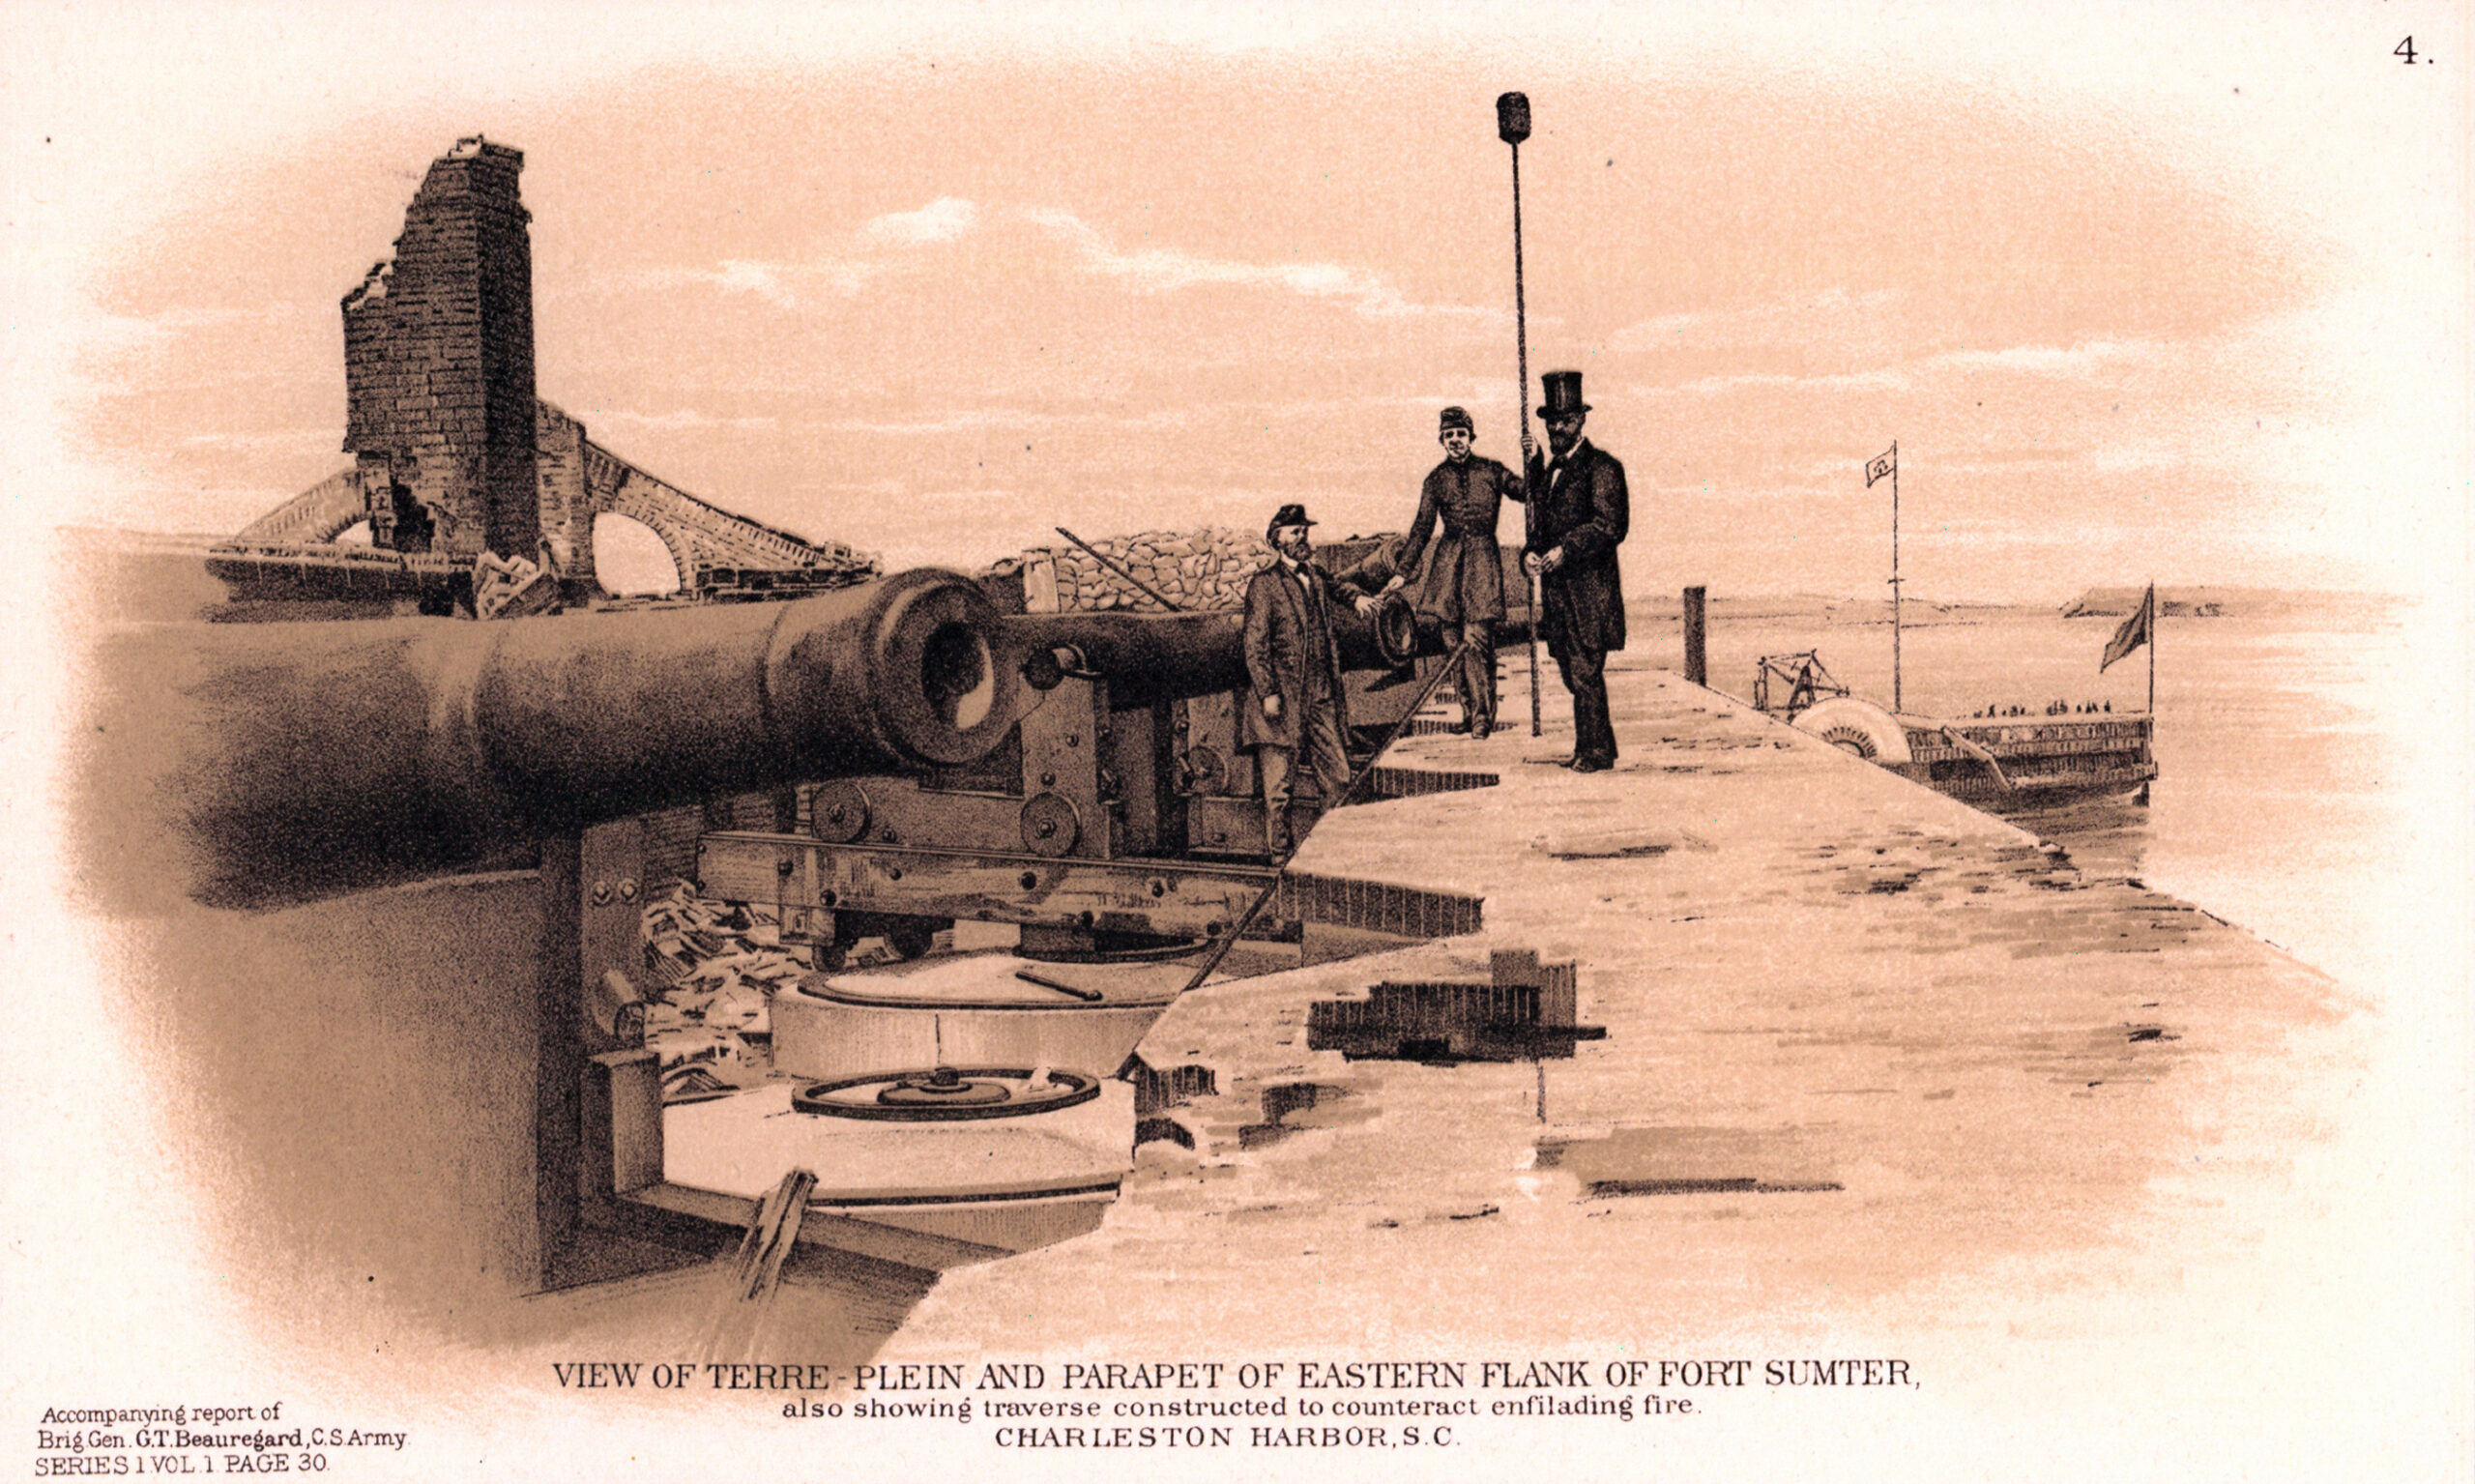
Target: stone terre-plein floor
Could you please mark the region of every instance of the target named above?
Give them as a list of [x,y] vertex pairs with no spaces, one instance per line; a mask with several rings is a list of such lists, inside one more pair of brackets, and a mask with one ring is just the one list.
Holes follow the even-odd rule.
[[[1380,1357],[1413,1346],[1651,1344],[1755,1332],[1815,1336],[1993,1324],[2050,1298],[2175,1282],[2182,1266],[2259,1236],[2227,1214],[2242,1191],[2275,1183],[2318,1129],[2314,1095],[2361,1055],[2329,979],[2197,908],[2125,881],[2090,880],[2015,827],[1905,781],[1663,671],[1619,666],[1609,675],[1622,757],[1614,771],[1581,776],[1551,765],[1570,748],[1562,696],[1550,689],[1547,736],[1528,737],[1517,662],[1497,736],[1406,739],[1388,762],[1500,771],[1500,787],[1353,807],[1321,824],[1296,857],[1298,869],[1479,893],[1485,933],[1374,957],[1209,985],[1174,1004],[1142,1046],[1152,1064],[1211,1066],[1218,1091],[1176,1111],[1196,1148],[1150,1142],[1100,1232],[1041,1252],[946,1274],[887,1344],[888,1357],[1049,1353],[1239,1355],[1280,1346]],[[1307,1006],[1386,978],[1484,977],[1491,946],[1580,962],[1580,1019],[1609,1032],[1542,1070],[1532,1063],[1435,1066],[1306,1050]],[[1590,1197],[1589,1182],[1746,1180],[1789,1188]]]

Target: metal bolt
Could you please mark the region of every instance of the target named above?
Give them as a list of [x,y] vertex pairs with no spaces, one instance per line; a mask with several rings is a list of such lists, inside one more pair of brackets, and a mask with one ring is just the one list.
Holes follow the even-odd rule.
[[633,878],[625,878],[618,885],[618,895],[623,902],[632,902],[637,898],[640,889],[638,882]]
[[613,897],[613,887],[607,880],[597,880],[593,885],[590,894],[592,904],[597,907],[608,905]]
[[1021,888],[1028,891],[1034,889],[1037,884],[1037,878],[1036,873],[1030,871],[1024,871],[1019,878]]

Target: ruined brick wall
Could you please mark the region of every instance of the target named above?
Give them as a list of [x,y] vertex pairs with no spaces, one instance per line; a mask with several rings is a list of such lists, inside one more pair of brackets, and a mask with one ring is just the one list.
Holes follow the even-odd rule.
[[357,469],[343,469],[247,526],[230,539],[233,545],[264,545],[329,541],[366,515],[363,484]]
[[828,569],[860,582],[878,574],[876,559],[838,541],[814,542],[733,513],[688,494],[632,465],[588,439],[584,445],[584,494],[593,509],[628,516],[651,528],[668,548],[684,587],[694,584],[699,567],[779,569]]
[[434,161],[409,209],[392,260],[376,266],[343,302],[349,406],[344,450],[357,453],[373,488],[399,482],[433,512],[437,549],[465,557],[489,549],[505,556],[534,556],[540,538],[528,215],[517,197],[522,153],[474,136]]
[[587,485],[587,442],[585,425],[547,401],[538,402],[536,453],[539,493],[538,508],[542,538],[559,577],[579,593],[598,592],[597,566],[594,553],[594,521],[596,512]]

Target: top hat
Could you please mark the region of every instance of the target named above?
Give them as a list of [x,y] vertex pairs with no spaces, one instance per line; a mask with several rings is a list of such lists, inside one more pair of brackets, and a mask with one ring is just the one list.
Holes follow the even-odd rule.
[[1282,506],[1267,524],[1267,531],[1285,526],[1308,527],[1318,524],[1307,517],[1302,504],[1292,503]]
[[1542,376],[1545,403],[1537,409],[1537,416],[1551,421],[1574,414],[1585,414],[1592,409],[1582,398],[1582,371],[1551,371]]
[[1467,410],[1459,406],[1445,406],[1440,416],[1439,436],[1456,428],[1474,433],[1474,422]]

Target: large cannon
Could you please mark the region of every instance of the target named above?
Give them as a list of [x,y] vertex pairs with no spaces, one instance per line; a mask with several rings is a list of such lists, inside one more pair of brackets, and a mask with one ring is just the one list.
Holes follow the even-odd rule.
[[[1222,746],[1244,676],[1234,616],[1008,615],[973,581],[930,570],[799,601],[516,619],[131,626],[102,639],[90,674],[68,879],[127,931],[149,1034],[196,1117],[183,1156],[243,1171],[255,1283],[287,1295],[312,1270],[337,1292],[369,1276],[438,1316],[473,1314],[497,1296],[641,1270],[727,1246],[753,1205],[684,1191],[665,1175],[658,1068],[624,1033],[625,976],[645,974],[641,917],[660,835],[648,813],[722,795],[806,796],[787,829],[707,833],[691,867],[710,893],[773,905],[785,937],[829,957],[861,932],[975,918],[1019,924],[1029,946],[1222,937],[1278,879],[1274,868],[1196,830],[1261,837]],[[993,1254],[978,1206],[812,1220],[803,1238],[921,1269]],[[1476,903],[1367,883],[1321,883],[1267,917],[1384,928],[1412,934],[1473,929]],[[1349,617],[1352,664],[1395,663],[1409,628],[1397,608],[1373,626]]]
[[[864,587],[781,603],[591,613],[494,624],[424,621],[145,626],[103,642],[85,793],[157,833],[149,848],[185,894],[213,905],[269,907],[489,864],[527,864],[534,844],[549,834],[704,800],[848,778],[935,778],[1020,753],[1020,722],[1053,711],[1036,689],[1106,676],[1104,710],[1160,706],[1245,685],[1239,620],[1236,614],[1003,616],[978,585],[953,573],[922,568]],[[1348,614],[1342,632],[1349,661],[1369,669],[1400,664],[1415,640],[1397,604],[1371,623]]]
[[967,765],[1005,741],[1020,710],[1022,655],[1006,650],[995,608],[977,586],[952,573],[918,569],[871,586],[782,603],[582,614],[493,624],[415,619],[351,623],[148,626],[104,641],[87,794],[143,821],[188,894],[212,905],[272,906],[491,863],[518,863],[546,835],[681,803],[816,779]]

